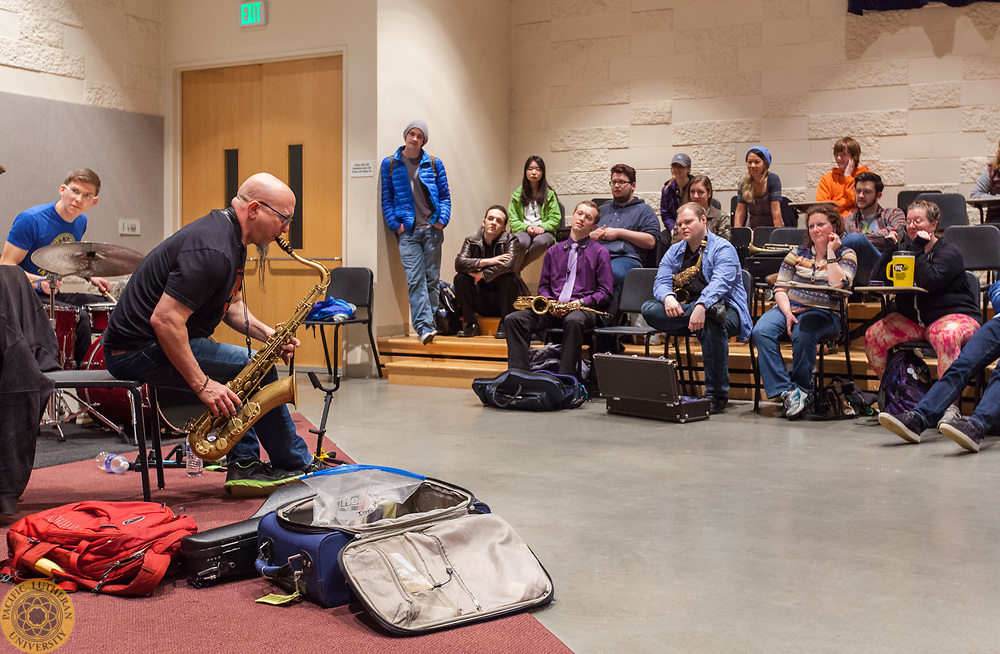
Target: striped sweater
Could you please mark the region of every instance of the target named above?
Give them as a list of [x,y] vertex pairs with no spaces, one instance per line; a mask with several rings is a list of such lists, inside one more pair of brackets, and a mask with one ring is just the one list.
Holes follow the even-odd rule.
[[[777,282],[789,281],[800,284],[828,285],[827,264],[825,256],[817,259],[813,248],[800,246],[785,256],[778,273]],[[787,293],[793,313],[800,313],[810,308],[822,308],[836,311],[839,307],[839,299],[827,293],[797,289],[788,289]],[[841,288],[850,288],[857,270],[857,258],[853,249],[841,247],[836,253],[844,274],[844,279],[841,284]]]

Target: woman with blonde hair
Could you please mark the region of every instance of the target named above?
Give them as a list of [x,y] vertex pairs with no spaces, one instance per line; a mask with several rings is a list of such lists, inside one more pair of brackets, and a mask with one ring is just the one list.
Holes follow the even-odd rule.
[[735,227],[748,226],[752,228],[763,226],[782,227],[781,202],[781,181],[777,175],[768,171],[772,160],[770,152],[764,146],[752,146],[745,155],[747,173],[740,182],[737,204],[733,222]]

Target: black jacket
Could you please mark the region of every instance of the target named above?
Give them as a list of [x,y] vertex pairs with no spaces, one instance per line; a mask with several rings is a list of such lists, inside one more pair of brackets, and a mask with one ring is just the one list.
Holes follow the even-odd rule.
[[[455,264],[456,272],[470,274],[474,272],[482,272],[485,283],[491,282],[497,277],[504,274],[512,274],[516,276],[525,294],[527,290],[518,272],[521,260],[525,252],[519,240],[512,234],[506,231],[500,234],[491,246],[488,254],[483,230],[481,226],[474,235],[466,238],[460,251],[456,257]],[[492,257],[502,253],[511,254],[510,260],[503,264],[492,265],[485,268],[479,268],[478,264],[480,259]]]
[[0,269],[0,513],[14,514],[18,499],[26,486],[32,469],[41,415],[55,385],[40,372],[59,369],[57,341],[41,303],[20,266],[2,265]]
[[952,242],[939,238],[928,253],[923,252],[928,241],[918,238],[912,241],[905,237],[896,247],[884,253],[873,273],[873,278],[885,279],[885,268],[895,253],[903,251],[912,252],[915,256],[914,285],[926,289],[927,293],[901,294],[895,297],[893,310],[925,328],[947,314],[965,314],[982,323],[981,310],[968,280],[961,251]]

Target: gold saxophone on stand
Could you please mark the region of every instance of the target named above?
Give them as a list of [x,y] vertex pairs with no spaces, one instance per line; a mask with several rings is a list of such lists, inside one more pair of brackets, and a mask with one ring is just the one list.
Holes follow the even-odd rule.
[[573,302],[561,302],[557,300],[553,300],[540,295],[534,296],[520,296],[513,302],[513,309],[529,309],[538,315],[543,315],[547,313],[556,314],[556,312],[562,312],[567,313],[573,310],[577,310],[596,313],[608,318],[610,314],[586,306],[572,307]]
[[235,378],[225,385],[237,394],[242,404],[237,414],[229,418],[212,416],[208,410],[195,421],[185,426],[192,451],[200,458],[207,461],[215,461],[228,453],[236,443],[253,425],[260,417],[272,409],[286,403],[296,404],[296,387],[294,375],[274,382],[257,391],[260,381],[281,356],[285,344],[289,342],[314,305],[325,293],[330,280],[330,272],[322,263],[300,257],[283,238],[277,237],[275,241],[279,247],[299,262],[316,269],[321,279],[297,305],[291,317],[286,321],[277,325],[273,334]]
[[690,292],[686,287],[695,277],[701,271],[702,259],[704,250],[707,245],[707,240],[703,240],[699,249],[699,255],[694,265],[673,275],[673,288],[676,298],[679,303],[687,303],[691,301],[691,296]]

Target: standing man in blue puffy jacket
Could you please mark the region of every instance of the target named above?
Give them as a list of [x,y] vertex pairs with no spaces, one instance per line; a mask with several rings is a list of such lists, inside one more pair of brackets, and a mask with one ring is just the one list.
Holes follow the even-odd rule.
[[404,131],[404,144],[392,155],[381,162],[381,178],[382,210],[387,226],[397,237],[401,260],[406,275],[412,324],[424,346],[431,343],[436,334],[433,321],[433,313],[437,305],[443,231],[450,219],[451,201],[445,169],[441,161],[422,150],[428,139],[428,129],[424,120],[412,120]]

